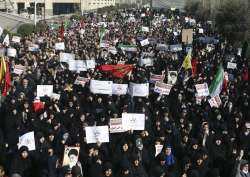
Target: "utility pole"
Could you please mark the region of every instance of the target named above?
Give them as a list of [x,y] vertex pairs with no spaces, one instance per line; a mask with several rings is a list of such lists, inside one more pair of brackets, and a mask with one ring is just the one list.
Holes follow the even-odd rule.
[[153,6],[153,0],[150,0],[150,7],[152,10]]
[[37,6],[36,8],[37,3],[36,0],[34,0],[34,24],[36,28],[37,18]]

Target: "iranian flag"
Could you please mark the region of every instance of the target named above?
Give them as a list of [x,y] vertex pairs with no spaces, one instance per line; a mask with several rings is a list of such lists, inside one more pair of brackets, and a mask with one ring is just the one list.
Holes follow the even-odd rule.
[[218,70],[216,74],[216,77],[211,84],[209,88],[209,92],[211,97],[214,97],[219,95],[222,89],[224,77],[224,70],[222,64],[220,64],[220,67],[219,65]]

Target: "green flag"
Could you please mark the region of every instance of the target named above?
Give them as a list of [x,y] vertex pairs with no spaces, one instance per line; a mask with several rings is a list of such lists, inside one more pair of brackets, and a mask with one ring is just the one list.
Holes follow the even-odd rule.
[[210,96],[213,97],[218,96],[220,93],[222,89],[224,77],[224,70],[222,64],[220,64],[219,68],[218,66],[218,71],[217,71],[215,79],[213,80],[209,88]]

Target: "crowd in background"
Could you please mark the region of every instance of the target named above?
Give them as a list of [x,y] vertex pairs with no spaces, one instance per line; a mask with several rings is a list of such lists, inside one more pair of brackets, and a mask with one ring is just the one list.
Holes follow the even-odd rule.
[[[9,64],[11,75],[11,86],[6,97],[2,97],[0,123],[0,177],[7,175],[11,177],[107,177],[250,177],[248,162],[250,158],[250,122],[248,100],[248,61],[245,55],[245,48],[239,54],[237,49],[232,46],[219,34],[214,31],[210,22],[200,21],[176,10],[160,11],[145,9],[133,9],[114,12],[109,16],[101,14],[87,14],[80,20],[72,20],[67,28],[57,30],[49,28],[46,32],[37,33],[21,38],[20,43],[1,44],[1,48],[14,48],[18,51],[15,57],[4,56],[5,62]],[[151,74],[165,75],[164,83],[168,83],[168,71],[178,71],[178,78],[168,95],[161,95],[153,91],[154,84],[150,83],[149,97],[134,97],[129,94],[125,95],[112,95],[94,94],[90,91],[88,82],[83,86],[74,84],[77,77],[114,82],[119,84],[138,83],[149,83]],[[85,126],[93,126],[108,125],[110,118],[120,118],[123,112],[145,114],[145,129],[141,131],[130,130],[123,133],[110,134],[110,143],[86,144]],[[228,84],[224,85],[220,93],[221,105],[217,108],[211,107],[208,101],[209,96],[197,101],[195,84],[204,83],[211,84],[221,63],[228,74]],[[67,64],[60,62],[60,51],[56,50],[54,45],[59,42],[65,42],[65,53],[75,53],[75,60],[95,60],[96,67],[85,71],[78,72],[70,71]],[[112,73],[99,70],[98,67],[109,64],[129,64],[133,65],[133,70],[122,78],[113,77]],[[73,146],[80,147],[79,158],[77,164],[71,168],[62,165],[64,150],[66,146]],[[31,131],[35,131],[35,138],[36,150],[30,151],[24,146],[18,149],[19,136]],[[196,61],[195,70],[190,78],[186,78],[186,72],[181,67],[188,52],[185,47],[191,47],[192,61]],[[37,85],[53,85],[53,92],[60,95],[60,100],[46,96],[38,98],[36,91]],[[193,41],[191,46],[182,42],[181,30],[193,28]],[[154,61],[152,66],[139,65],[139,61],[143,53],[151,53]],[[157,44],[164,44],[169,45],[182,44],[182,51],[157,50]],[[136,51],[125,51],[117,46],[122,45],[136,45]],[[102,41],[116,48],[117,52],[110,52],[106,47],[99,47]],[[34,102],[38,100],[44,103],[44,107],[38,111],[34,109]],[[16,65],[21,65],[25,68],[23,73],[17,74],[13,72]],[[28,51],[29,44],[39,44],[39,51]],[[155,157],[155,145],[163,145],[163,151]],[[233,69],[227,68],[227,62],[237,63],[237,68]],[[144,39],[149,39],[150,44],[145,46],[140,43]],[[100,32],[104,27],[107,31],[102,37],[100,42]],[[149,31],[144,33],[141,29],[143,25],[149,27]],[[212,50],[208,49],[208,45],[213,45]]]

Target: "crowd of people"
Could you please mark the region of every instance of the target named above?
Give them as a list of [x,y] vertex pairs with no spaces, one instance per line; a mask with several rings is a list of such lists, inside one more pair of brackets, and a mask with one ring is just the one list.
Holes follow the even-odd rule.
[[[11,86],[6,96],[2,96],[0,126],[0,177],[127,177],[250,177],[248,160],[250,160],[250,121],[248,105],[248,62],[245,47],[240,50],[233,47],[219,34],[215,31],[209,21],[199,21],[192,17],[176,10],[169,10],[161,11],[146,9],[128,9],[104,14],[86,13],[81,20],[72,19],[69,26],[58,30],[49,28],[45,31],[22,37],[20,42],[1,43],[1,48],[15,48],[17,52],[15,56],[7,56],[7,52],[4,53],[4,58],[9,67],[11,75]],[[89,126],[109,125],[110,118],[122,118],[122,113],[137,113],[145,115],[145,129],[140,131],[130,130],[120,133],[109,133],[109,143],[96,142],[87,144],[85,128]],[[75,85],[77,77],[87,78],[91,80],[112,81],[119,84],[139,83],[150,83],[149,95],[144,97],[138,97],[130,94],[119,95],[96,94],[91,92],[89,81],[84,85]],[[228,77],[220,93],[221,104],[217,107],[211,107],[208,101],[211,96],[197,97],[196,84],[207,83],[209,87],[214,79],[221,64]],[[152,74],[165,76],[162,82],[168,83],[168,71],[177,71],[178,76],[168,96],[154,92],[154,83],[149,81]],[[61,62],[60,57],[61,52],[75,54],[75,60],[95,60],[95,68],[89,68],[85,71],[78,72],[70,70],[67,63]],[[117,65],[132,66],[131,71],[117,78],[112,72],[105,72],[99,68],[104,65]],[[35,150],[31,150],[26,146],[18,146],[19,139],[23,134],[33,131],[35,138]],[[37,97],[37,85],[53,85],[53,92],[61,96],[57,99],[46,95]],[[69,150],[68,156],[74,160],[74,155],[79,158],[74,166],[63,166],[64,150],[68,147],[78,147],[81,151]],[[191,77],[186,77],[188,72],[183,66],[184,59],[188,54],[192,56],[192,63],[196,62],[192,69]],[[193,39],[191,45],[182,41],[182,29],[193,29]],[[149,54],[154,63],[150,65],[140,64],[140,60],[145,53]],[[168,45],[181,44],[182,50],[174,51],[169,50]],[[55,43],[64,42],[65,50],[61,51],[55,49]],[[33,51],[29,50],[29,44],[37,44],[40,49]],[[23,65],[23,72],[19,73],[13,71],[17,65]],[[136,50],[126,50],[120,45],[133,46]],[[228,62],[237,64],[237,68],[227,68]],[[162,151],[156,154],[156,145],[163,145]],[[149,44],[142,46],[141,40],[149,39]],[[146,26],[148,30],[141,30]],[[38,101],[39,107],[35,106]]]

